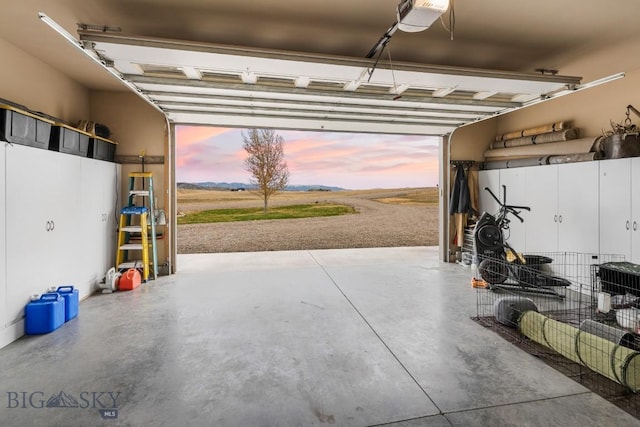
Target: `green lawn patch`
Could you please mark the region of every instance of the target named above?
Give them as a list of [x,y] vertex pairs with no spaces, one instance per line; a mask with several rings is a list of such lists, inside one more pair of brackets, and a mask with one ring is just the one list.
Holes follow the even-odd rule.
[[177,219],[178,224],[210,223],[221,222],[246,221],[274,219],[290,219],[316,217],[334,216],[355,213],[355,209],[351,206],[334,204],[317,203],[311,204],[271,207],[265,215],[262,208],[222,209],[205,210],[191,213]]

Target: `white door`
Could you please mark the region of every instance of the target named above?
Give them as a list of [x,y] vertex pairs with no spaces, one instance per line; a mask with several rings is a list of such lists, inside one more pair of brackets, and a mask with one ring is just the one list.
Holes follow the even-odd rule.
[[599,180],[600,198],[599,207],[600,211],[599,216],[600,253],[604,255],[613,254],[623,254],[627,260],[631,258],[631,218],[632,206],[631,189],[632,185],[631,174],[631,161],[627,159],[617,159],[615,160],[604,160],[600,162]]
[[631,176],[631,192],[624,198],[632,200],[631,201],[631,253],[630,261],[634,263],[640,263],[640,158],[634,158],[630,160]]
[[0,331],[3,330],[7,321],[6,316],[7,307],[6,288],[6,254],[5,250],[6,246],[6,227],[5,196],[5,179],[6,175],[5,156],[5,142],[0,142],[0,225],[0,297],[2,300],[0,303]]
[[84,279],[80,297],[95,290],[95,286],[104,276],[106,271],[114,265],[115,256],[116,222],[115,212],[116,206],[117,164],[91,159],[82,159],[82,180],[81,187],[83,219],[82,223],[84,239],[82,243],[83,247],[83,275]]
[[527,214],[525,223],[526,237],[526,252],[532,253],[537,252],[555,252],[558,248],[558,172],[556,164],[538,167],[526,168],[526,195],[527,205],[532,209]]
[[489,188],[497,197],[500,197],[500,170],[488,170],[484,171],[480,171],[478,176],[479,188],[479,213],[487,212],[494,215],[498,210],[498,205],[497,203],[485,188]]
[[583,163],[564,164],[558,166],[558,220],[559,224],[558,231],[558,250],[562,251],[595,254],[599,254],[599,221],[598,217],[599,205],[599,162],[581,162]]
[[101,222],[100,235],[100,241],[101,257],[98,263],[96,272],[102,275],[111,267],[115,266],[115,261],[117,232],[117,225],[119,218],[119,202],[117,198],[118,194],[117,188],[119,185],[119,165],[113,163],[101,161],[97,168],[99,172],[99,178],[98,189],[101,195],[101,206],[99,214]]
[[49,287],[73,283],[78,277],[77,266],[81,259],[81,251],[77,242],[82,238],[79,225],[80,220],[79,197],[80,157],[17,145],[6,147],[6,221],[10,226],[6,229],[7,265],[7,318],[9,323],[14,323],[23,317],[24,307],[32,294],[45,292]]
[[[502,198],[502,202],[514,206],[527,206],[526,187],[526,181],[525,177],[527,168],[515,168],[511,169],[502,169],[500,172],[500,193]],[[508,215],[507,219],[510,221],[509,231],[505,231],[505,236],[510,246],[514,248],[517,252],[524,252],[526,245],[526,233],[525,224],[528,219],[528,212],[525,210],[519,210],[519,216],[525,221],[523,222],[513,215]],[[504,198],[506,193],[506,201]]]
[[119,196],[119,190],[121,174],[121,166],[114,163],[108,163],[106,167],[108,170],[107,180],[104,184],[105,188],[105,196],[103,200],[106,217],[106,227],[105,231],[106,247],[107,251],[105,269],[115,266],[117,239],[117,231],[122,200]]
[[106,220],[103,201],[104,197],[103,173],[102,161],[90,159],[83,159],[81,170],[82,220],[81,224],[84,238],[82,244],[82,262],[83,282],[80,289],[81,297],[93,291],[92,285],[97,283],[105,272],[102,261],[106,255],[106,251],[104,239],[104,232]]

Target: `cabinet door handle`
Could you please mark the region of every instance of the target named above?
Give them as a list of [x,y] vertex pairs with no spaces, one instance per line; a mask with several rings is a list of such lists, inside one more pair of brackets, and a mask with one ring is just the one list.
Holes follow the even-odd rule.
[[47,232],[51,231],[51,221],[47,221],[46,224],[46,230]]
[[558,216],[556,215],[554,215],[554,222],[558,222]]
[[51,230],[52,232],[55,228],[55,223],[52,219],[51,224]]
[[630,222],[628,219],[626,222],[626,230],[629,230],[630,228]]
[[560,215],[559,218],[559,223],[562,223],[562,215]]
[[633,231],[637,231],[638,226],[637,221],[634,221],[633,224]]

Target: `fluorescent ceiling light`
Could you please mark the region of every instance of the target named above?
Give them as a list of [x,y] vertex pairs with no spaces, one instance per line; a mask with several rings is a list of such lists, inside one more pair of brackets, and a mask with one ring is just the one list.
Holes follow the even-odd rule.
[[425,30],[445,12],[446,12],[449,6],[449,0],[402,0],[398,6],[397,13],[398,29],[407,32],[417,32]]
[[166,114],[152,100],[142,94],[138,88],[130,82],[122,77],[123,76],[112,67],[107,66],[106,62],[96,54],[93,50],[84,48],[84,42],[80,41],[67,31],[59,24],[44,13],[40,12],[38,14],[39,19],[46,24],[84,54],[101,66],[123,83],[130,88],[133,92],[137,94],[148,103],[163,114]]
[[53,20],[47,15],[41,12],[38,13],[39,18],[51,28],[63,37],[77,48],[84,52],[83,44],[71,34],[63,28],[63,27]]
[[577,92],[583,90],[588,89],[607,83],[626,77],[624,72],[620,72],[583,84],[579,84],[566,89],[553,92],[547,94],[543,97],[535,98],[525,102],[523,106],[528,106],[544,101],[556,98]]

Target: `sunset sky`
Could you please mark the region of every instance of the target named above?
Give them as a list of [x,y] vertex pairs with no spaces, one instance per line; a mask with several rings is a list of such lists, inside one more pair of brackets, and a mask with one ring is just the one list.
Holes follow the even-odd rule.
[[[289,185],[321,185],[341,187],[347,189],[418,187],[432,187],[438,183],[438,138],[412,135],[390,135],[276,130],[277,134],[283,137],[285,157],[290,173]],[[242,129],[198,126],[177,126],[176,130],[177,146],[177,182],[235,182],[248,183],[250,177],[243,164],[246,154],[242,146]]]

